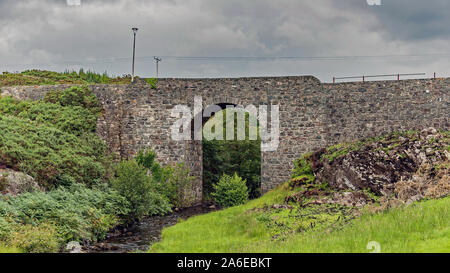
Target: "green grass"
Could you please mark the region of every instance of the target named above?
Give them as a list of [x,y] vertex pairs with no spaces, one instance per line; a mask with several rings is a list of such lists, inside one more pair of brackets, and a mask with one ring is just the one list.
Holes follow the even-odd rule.
[[257,220],[258,213],[252,209],[281,203],[289,192],[286,186],[282,186],[258,199],[252,201],[244,205],[191,218],[176,225],[165,229],[162,236],[162,241],[152,246],[150,252],[186,253],[229,252],[253,252],[260,253],[269,252],[322,253],[349,252],[368,253],[367,244],[372,241],[380,243],[382,252],[450,252],[450,197],[438,200],[431,200],[377,214],[364,214],[359,218],[352,221],[341,229],[328,232],[324,229],[312,230],[293,234],[283,240],[275,240],[271,237],[269,228],[262,222]]
[[253,200],[247,204],[191,218],[163,231],[163,239],[161,243],[156,244],[152,247],[152,251],[157,252],[210,252],[214,253],[223,252],[237,252],[248,245],[256,243],[261,240],[269,240],[270,236],[265,225],[261,222],[257,221],[252,213],[246,211],[256,208],[262,207],[269,204],[279,203],[283,201],[288,192],[285,187],[280,187],[275,190],[268,193],[261,198]]

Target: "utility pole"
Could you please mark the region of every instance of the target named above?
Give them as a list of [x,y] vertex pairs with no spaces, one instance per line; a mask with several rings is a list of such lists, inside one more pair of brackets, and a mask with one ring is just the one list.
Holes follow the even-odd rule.
[[132,82],[134,82],[135,72],[135,49],[136,39],[136,35],[138,30],[139,29],[135,27],[133,28],[132,29],[134,36],[133,47],[133,51],[132,68]]
[[156,62],[156,79],[158,79],[159,75],[159,62],[163,60],[162,59],[158,57],[155,56],[154,58]]

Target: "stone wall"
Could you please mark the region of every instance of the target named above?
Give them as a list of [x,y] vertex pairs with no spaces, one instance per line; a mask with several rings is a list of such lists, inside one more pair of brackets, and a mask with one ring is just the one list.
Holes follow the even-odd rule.
[[[197,200],[201,200],[202,150],[199,141],[172,141],[170,134],[170,127],[176,119],[170,117],[171,109],[178,104],[188,105],[193,108],[194,96],[202,96],[204,107],[212,104],[227,103],[246,106],[250,104],[257,106],[263,104],[280,105],[280,145],[276,152],[262,152],[262,188],[264,192],[287,180],[293,166],[293,160],[314,149],[338,143],[400,130],[412,130],[431,126],[448,130],[450,112],[449,103],[450,79],[411,80],[356,83],[322,84],[313,76],[297,77],[242,78],[222,79],[160,79],[156,90],[142,82],[131,85],[92,85],[91,87],[102,103],[104,111],[98,122],[98,133],[107,143],[111,151],[125,158],[133,155],[140,149],[149,147],[155,150],[159,160],[165,163],[186,162],[198,178],[194,188]],[[50,90],[66,88],[67,86],[2,87],[2,95],[9,95],[21,99],[39,99]]]

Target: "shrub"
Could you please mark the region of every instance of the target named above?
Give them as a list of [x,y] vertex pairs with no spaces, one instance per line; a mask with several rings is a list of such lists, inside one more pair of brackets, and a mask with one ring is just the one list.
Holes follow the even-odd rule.
[[13,228],[11,223],[4,218],[5,217],[0,217],[0,241],[3,241],[9,238]]
[[181,208],[186,207],[193,205],[194,198],[193,194],[192,183],[195,178],[196,177],[190,176],[190,169],[186,167],[184,163],[178,163],[174,168],[170,168],[170,175],[166,182],[164,186],[165,188],[164,194],[169,198],[169,200],[173,207]]
[[158,164],[155,162],[156,154],[154,151],[150,151],[146,150],[147,151],[141,150],[140,150],[135,158],[135,159],[138,164],[139,165],[145,168],[150,170],[155,164]]
[[190,170],[186,167],[184,163],[179,163],[174,167],[168,166],[162,167],[155,159],[157,154],[153,151],[142,151],[141,149],[136,157],[136,161],[141,167],[145,168],[150,175],[152,183],[158,192],[165,196],[173,207],[181,208],[192,205],[193,201],[192,188],[191,190],[192,182],[196,178],[194,177],[190,176]]
[[116,177],[111,180],[112,187],[128,200],[130,204],[130,209],[129,220],[141,219],[143,216],[150,215],[162,215],[170,211],[170,206],[167,198],[157,192],[153,184],[151,179],[147,174],[147,170],[139,165],[136,161],[131,160],[129,161],[124,161],[118,164],[116,172]]
[[39,101],[19,101],[10,97],[0,97],[0,114],[15,116],[24,119],[35,121],[40,124],[45,124],[56,127],[61,130],[78,136],[84,133],[95,132],[97,120],[97,116],[87,109],[83,108],[79,106],[69,107],[62,106],[58,104],[46,103]]
[[61,105],[62,106],[76,106],[84,108],[89,110],[93,113],[98,115],[101,111],[101,105],[98,99],[92,91],[88,86],[74,86],[64,90],[51,91],[46,94],[44,98],[44,102],[47,102]]
[[93,185],[103,181],[107,178],[111,159],[105,156],[106,146],[102,140],[95,134],[97,119],[97,115],[100,111],[100,102],[88,87],[74,87],[69,89],[49,92],[45,97],[45,101],[19,101],[9,97],[0,97],[0,163],[14,169],[22,171],[34,177],[42,186],[49,187],[56,185],[66,185],[77,182]]
[[146,83],[149,85],[150,85],[151,88],[154,89],[157,87],[157,79],[155,78],[145,78]]
[[206,123],[217,126],[215,117],[223,116],[223,140],[208,140],[204,137],[202,142],[203,146],[203,194],[207,199],[213,191],[213,185],[218,182],[223,173],[230,174],[236,173],[241,177],[246,180],[247,186],[249,190],[249,197],[252,199],[259,197],[261,194],[261,141],[258,134],[257,140],[250,140],[249,136],[250,128],[255,128],[250,126],[250,114],[245,112],[245,117],[246,121],[245,126],[245,140],[226,140],[227,128],[233,120],[229,114],[233,112],[234,120],[234,135],[237,136],[238,118],[239,114],[234,115],[234,112],[240,113],[240,110],[235,109],[231,110],[224,110],[218,113]]
[[56,229],[53,225],[46,223],[38,226],[26,225],[17,225],[17,228],[10,238],[9,243],[12,246],[23,250],[28,253],[53,253],[58,251],[60,246],[59,240],[57,236]]
[[7,196],[0,197],[0,219],[5,218],[11,219],[14,223],[37,226],[41,224],[50,222],[54,224],[59,237],[64,242],[83,239],[93,241],[99,238],[103,238],[109,229],[120,223],[119,217],[125,217],[129,212],[129,204],[126,199],[113,190],[105,187],[103,188],[89,189],[80,184],[75,184],[68,188],[60,188],[46,193],[40,192],[26,193],[15,197]]
[[223,207],[228,207],[240,205],[245,203],[248,199],[248,190],[246,185],[246,181],[244,180],[235,173],[234,176],[231,176],[224,174],[221,178],[218,183],[214,185],[215,192],[211,193],[215,201],[216,202]]
[[35,122],[14,117],[0,116],[0,162],[14,169],[22,171],[32,176],[42,185],[47,187],[53,185],[58,177],[63,175],[70,176],[78,182],[84,183],[88,185],[93,185],[102,181],[106,174],[105,163],[106,159],[103,154],[105,147],[104,143],[93,134],[83,135],[81,138],[74,135],[44,124],[40,124]]
[[74,84],[105,83],[126,84],[130,83],[131,79],[131,75],[125,75],[121,77],[112,78],[105,72],[101,74],[91,71],[78,70],[80,71],[66,71],[61,73],[57,72],[41,70],[28,70],[18,73],[3,72],[0,76],[0,86],[29,85],[44,85],[67,84]]

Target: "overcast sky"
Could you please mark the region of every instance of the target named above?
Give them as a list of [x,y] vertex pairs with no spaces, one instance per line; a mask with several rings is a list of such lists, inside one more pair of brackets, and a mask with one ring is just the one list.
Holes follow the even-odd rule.
[[[381,0],[382,6],[369,6],[366,0],[143,0],[81,0],[81,6],[68,6],[65,0],[0,0],[0,70],[17,71],[34,68],[54,70],[77,69],[81,67],[108,72],[115,75],[130,74],[131,68],[132,38],[131,26],[139,27],[137,38],[137,74],[141,76],[155,76],[155,66],[152,56],[243,57],[321,57],[316,59],[215,59],[189,60],[165,57],[160,64],[160,77],[224,77],[257,76],[312,75],[326,82],[337,76],[424,72],[431,76],[434,71],[441,76],[450,76],[450,0]],[[342,58],[321,58],[346,56]],[[351,58],[347,56],[368,56]]]

